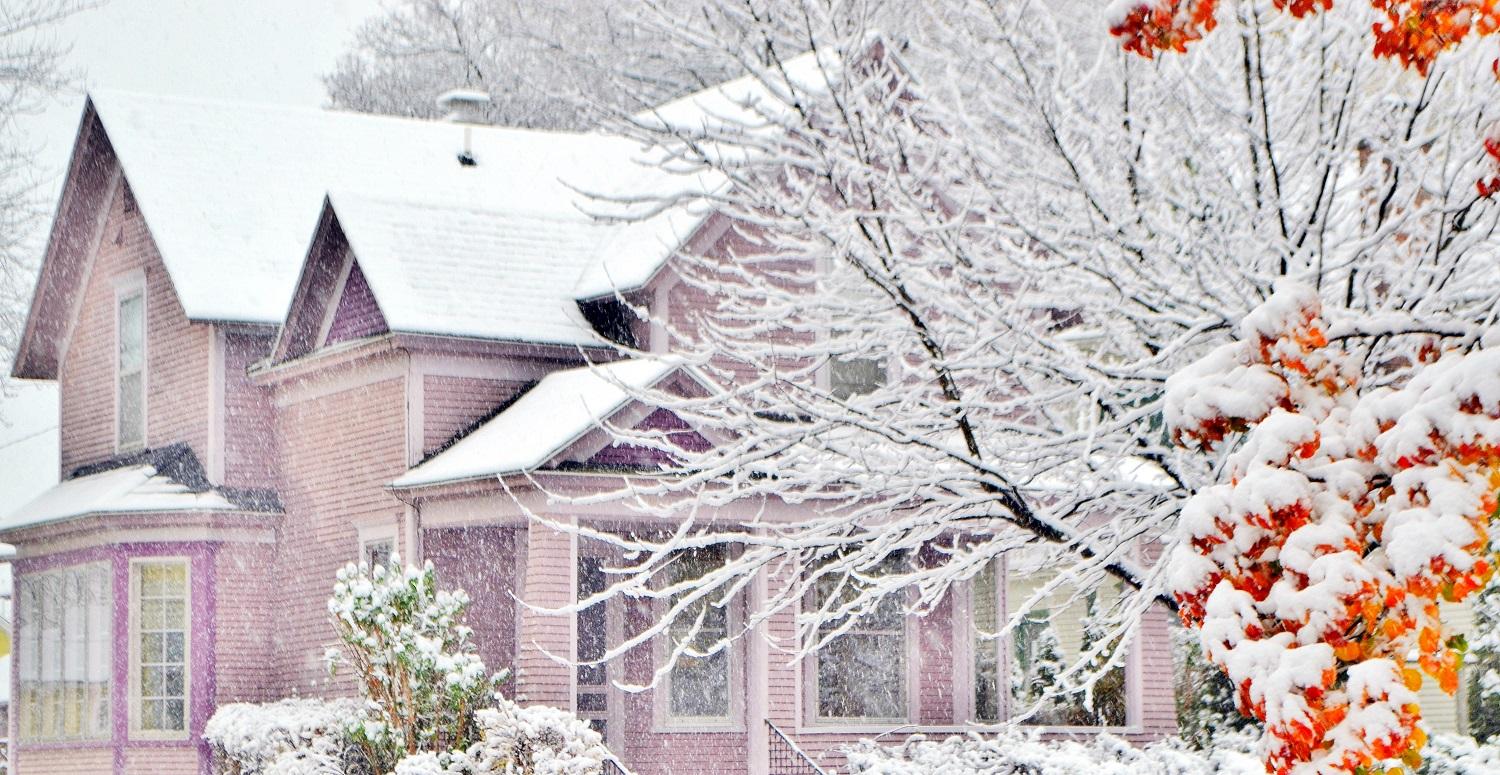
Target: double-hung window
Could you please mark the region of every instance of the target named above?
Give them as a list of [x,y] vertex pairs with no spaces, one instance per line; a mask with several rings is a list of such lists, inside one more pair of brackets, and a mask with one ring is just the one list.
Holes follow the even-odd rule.
[[118,287],[116,299],[116,445],[121,452],[145,447],[146,403],[145,343],[146,311],[144,282],[136,280]]
[[132,626],[131,661],[131,729],[134,737],[178,739],[186,735],[189,703],[190,614],[189,564],[183,559],[135,560],[131,563]]
[[[851,723],[881,723],[905,721],[908,714],[907,676],[908,672],[907,627],[904,595],[897,591],[884,591],[873,609],[847,622],[847,617],[831,615],[819,624],[819,638],[834,637],[814,653],[814,683],[812,704],[817,720]],[[868,589],[852,577],[831,574],[818,579],[815,597],[819,610],[831,611]],[[888,559],[876,573],[889,573],[906,557],[897,554]]]
[[[1081,596],[1068,586],[1054,591],[1043,587],[1056,576],[1045,572],[1006,574],[1003,596],[996,578],[998,573],[994,563],[971,582],[974,632],[974,720],[982,722],[996,722],[1009,719],[1032,725],[1075,727],[1119,727],[1127,724],[1127,680],[1123,666],[1104,671],[1093,686],[1092,697],[1062,691],[1063,674],[1086,654],[1104,647],[1108,633],[1098,624],[1108,601],[1118,598],[1119,590],[1108,584]],[[1004,639],[993,637],[1013,614],[1004,604],[1029,607]]]
[[111,574],[108,563],[94,563],[22,576],[17,583],[17,652],[19,679],[19,730],[23,739],[32,741],[91,740],[108,738],[110,731],[110,687],[113,634]]
[[[730,631],[730,611],[726,605],[716,605],[717,597],[710,596],[698,600],[674,619],[669,629],[671,647],[682,649],[667,679],[667,700],[666,715],[670,723],[716,725],[729,723],[732,719],[731,682],[731,651],[727,644]],[[668,570],[667,582],[673,585],[701,578],[726,563],[723,547],[682,552],[675,556]]]

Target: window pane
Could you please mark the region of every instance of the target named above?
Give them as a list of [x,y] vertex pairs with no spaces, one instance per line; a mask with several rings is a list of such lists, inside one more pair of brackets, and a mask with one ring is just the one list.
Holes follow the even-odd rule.
[[991,562],[972,582],[971,604],[975,639],[974,651],[975,695],[975,719],[981,721],[1001,721],[1001,697],[999,687],[1000,639],[995,636],[1000,628],[996,562]]
[[[878,601],[874,610],[862,616],[816,653],[817,715],[823,718],[901,720],[907,716],[905,611],[902,594],[898,591],[885,593]],[[860,593],[853,579],[823,577],[818,582],[817,602],[823,603],[836,593],[843,600],[854,600]],[[893,573],[906,559],[897,553],[886,559],[877,573]],[[843,621],[835,620],[823,623],[820,632],[826,634],[838,629]]]
[[144,366],[144,312],[143,294],[139,291],[120,299],[118,328],[119,368],[121,373],[139,372]]
[[136,639],[133,655],[136,662],[136,699],[134,707],[134,725],[142,731],[175,732],[185,730],[184,708],[186,704],[189,681],[187,666],[189,643],[188,573],[186,563],[178,561],[139,563],[133,566],[136,599],[133,614]]
[[137,372],[132,374],[122,374],[119,378],[119,390],[118,405],[119,409],[118,426],[118,445],[123,448],[142,445],[144,441],[144,414],[143,373]]
[[871,393],[883,385],[886,380],[886,370],[882,360],[870,358],[844,358],[832,357],[829,363],[830,390],[837,397],[843,399],[856,395]]
[[44,740],[100,738],[108,735],[108,683],[112,657],[107,647],[101,650],[96,644],[111,636],[109,610],[110,590],[108,565],[92,564],[28,575],[18,580],[17,601],[17,631],[20,731],[29,739]]
[[[1013,713],[1022,714],[1035,709],[1022,723],[1053,726],[1123,726],[1126,722],[1126,682],[1123,668],[1112,669],[1095,683],[1092,706],[1082,693],[1065,696],[1046,697],[1061,681],[1061,673],[1097,644],[1104,634],[1091,623],[1106,601],[1119,596],[1116,587],[1104,587],[1095,592],[1075,598],[1073,589],[1064,587],[1044,597],[1041,604],[1033,608],[1011,636],[1009,679]],[[1007,598],[1015,605],[1022,604],[1052,578],[1047,574],[1014,574],[1007,578]]]
[[671,674],[669,712],[674,717],[720,718],[729,716],[729,655],[725,650],[706,657],[698,658],[685,655],[680,657]]
[[[670,647],[675,649],[691,638],[691,642],[678,657],[668,680],[668,715],[676,718],[725,719],[731,715],[730,688],[730,661],[728,648],[722,645],[729,635],[729,615],[726,607],[713,605],[713,599],[698,600],[693,607],[683,612],[670,628]],[[701,578],[726,563],[722,546],[709,549],[683,551],[676,555],[668,568],[666,582],[672,585]]]
[[818,654],[818,715],[827,718],[843,718],[898,719],[906,716],[904,637],[896,635],[852,634],[844,635],[825,646]]

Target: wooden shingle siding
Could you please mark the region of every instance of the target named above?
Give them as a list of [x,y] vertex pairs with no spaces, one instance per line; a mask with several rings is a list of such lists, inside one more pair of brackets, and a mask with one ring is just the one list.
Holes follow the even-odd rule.
[[453,439],[457,433],[469,429],[476,423],[490,416],[501,406],[516,396],[524,386],[522,382],[429,374],[423,377],[423,457],[431,454]]
[[117,280],[137,271],[145,276],[147,313],[146,334],[147,447],[157,447],[185,441],[201,461],[206,459],[211,374],[208,365],[212,325],[188,322],[138,209],[126,213],[124,179],[111,198],[107,217],[69,341],[60,376],[61,414],[61,461],[64,474],[82,465],[103,461],[115,455],[115,297]]
[[404,515],[404,506],[382,487],[405,470],[405,379],[394,378],[341,390],[281,407],[276,421],[281,483],[280,492],[285,513],[275,579],[278,595],[277,637],[283,685],[307,687],[327,678],[320,661],[324,648],[335,640],[325,605],[339,567],[357,558],[358,526],[397,525]]
[[249,366],[269,354],[275,336],[271,333],[259,334],[229,332],[224,335],[224,431],[225,457],[224,486],[236,488],[274,488],[277,482],[275,462],[274,411],[269,390],[252,384],[247,373]]

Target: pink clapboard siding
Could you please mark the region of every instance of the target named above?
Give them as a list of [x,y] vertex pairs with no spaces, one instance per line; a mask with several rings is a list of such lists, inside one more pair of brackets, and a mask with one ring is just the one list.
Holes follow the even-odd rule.
[[335,309],[326,338],[326,345],[358,339],[387,331],[388,327],[374,296],[357,262],[353,261]]
[[[491,671],[512,667],[516,657],[516,604],[513,596],[516,588],[518,529],[487,526],[428,530],[423,533],[423,558],[433,562],[441,585],[447,588],[463,588],[472,600],[465,621],[474,631],[474,642],[479,655]],[[513,694],[514,681],[504,689]]]
[[496,410],[514,397],[525,387],[525,383],[517,381],[428,374],[423,376],[423,456],[430,455],[452,440],[460,432],[471,429],[478,422],[493,415]]
[[[327,678],[320,656],[335,637],[327,619],[326,602],[338,568],[358,557],[358,527],[396,525],[404,514],[403,504],[384,490],[384,485],[406,470],[406,397],[404,377],[384,378],[359,371],[345,375],[351,387],[298,400],[298,385],[277,388],[291,393],[277,414],[277,455],[280,462],[281,494],[285,514],[275,574],[277,590],[279,673],[283,686],[314,686]],[[373,364],[354,368],[379,369],[391,364]],[[346,681],[340,688],[352,688]]]
[[185,441],[201,460],[206,460],[211,372],[209,366],[212,326],[188,321],[139,210],[128,204],[128,185],[123,178],[112,196],[71,335],[66,344],[60,379],[61,411],[61,460],[63,472],[110,458],[115,454],[115,299],[117,283],[135,273],[144,273],[147,310],[146,336],[147,446],[156,447]]
[[261,702],[277,699],[283,695],[283,687],[275,673],[267,668],[267,655],[274,653],[274,636],[277,631],[276,585],[266,571],[274,565],[276,555],[274,544],[223,544],[216,555],[214,571],[221,604],[216,607],[216,625],[217,697],[219,702]]
[[274,426],[275,414],[270,392],[253,384],[246,372],[252,364],[269,355],[275,336],[269,331],[259,333],[228,331],[223,334],[224,348],[224,486],[236,488],[274,489],[277,483],[276,475]]

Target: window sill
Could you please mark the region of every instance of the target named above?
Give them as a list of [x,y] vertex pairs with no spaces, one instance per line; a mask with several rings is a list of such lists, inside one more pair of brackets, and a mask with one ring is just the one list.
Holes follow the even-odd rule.
[[746,731],[744,725],[738,720],[724,722],[660,722],[653,724],[651,732],[657,734],[742,734]]

